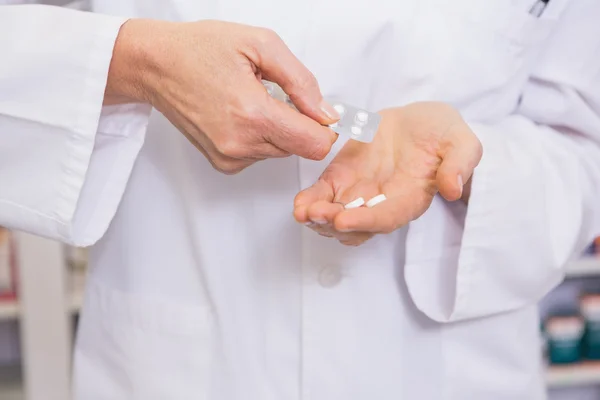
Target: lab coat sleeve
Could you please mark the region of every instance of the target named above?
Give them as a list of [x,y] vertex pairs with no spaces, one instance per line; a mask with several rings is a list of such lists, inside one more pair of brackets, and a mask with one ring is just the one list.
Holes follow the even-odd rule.
[[0,65],[0,225],[81,246],[91,245],[102,236],[115,213],[137,155],[142,145],[150,107],[137,104],[102,107],[109,66],[116,37],[125,19],[39,5],[0,6],[0,50],[2,61]]
[[437,197],[428,212],[409,225],[405,278],[413,301],[420,310],[436,321],[447,322],[487,316],[513,310],[534,304],[563,279],[565,266],[571,260],[578,257],[595,236],[600,235],[600,25],[594,16],[600,15],[600,1],[582,0],[573,4],[552,36],[523,92],[522,101],[516,113],[495,124],[473,123],[469,124],[483,144],[484,156],[473,177],[471,198],[468,207],[460,203],[449,203]]

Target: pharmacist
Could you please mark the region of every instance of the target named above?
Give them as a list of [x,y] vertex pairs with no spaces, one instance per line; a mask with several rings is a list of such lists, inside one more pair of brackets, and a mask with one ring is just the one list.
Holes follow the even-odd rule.
[[[37,6],[0,6],[0,224],[83,246],[94,244],[89,281],[75,356],[75,399],[328,400],[332,399],[461,400],[544,399],[543,371],[539,358],[536,302],[562,279],[564,263],[576,256],[600,230],[600,2],[593,0],[440,1],[436,0],[255,0],[99,0],[92,3],[95,14]],[[367,145],[337,137],[328,127],[340,114],[324,99],[336,98],[383,115],[375,141]],[[302,115],[268,97],[259,78],[277,82],[287,90]]]

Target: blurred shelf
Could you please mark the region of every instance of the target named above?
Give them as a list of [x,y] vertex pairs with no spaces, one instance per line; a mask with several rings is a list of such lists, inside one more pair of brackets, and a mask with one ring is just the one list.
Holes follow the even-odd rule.
[[17,318],[19,314],[19,306],[17,301],[13,300],[0,300],[0,321],[5,320],[9,320]]
[[589,256],[581,259],[570,264],[567,268],[567,276],[570,277],[600,276],[600,257]]
[[588,362],[569,366],[551,366],[548,371],[547,376],[547,383],[549,388],[561,388],[579,386],[583,386],[600,385],[600,362]]
[[[18,300],[2,300],[0,303],[0,321],[7,320],[13,320],[19,318],[20,309]],[[73,291],[69,297],[67,306],[67,310],[72,313],[76,313],[80,311],[83,303],[83,288],[78,288]],[[5,400],[1,396],[0,399]]]
[[25,399],[23,391],[23,384],[21,376],[21,366],[0,366],[0,399],[5,400],[23,400]]
[[77,288],[72,292],[70,297],[69,300],[68,308],[71,313],[77,313],[81,310],[83,303],[84,296],[84,292],[83,288]]

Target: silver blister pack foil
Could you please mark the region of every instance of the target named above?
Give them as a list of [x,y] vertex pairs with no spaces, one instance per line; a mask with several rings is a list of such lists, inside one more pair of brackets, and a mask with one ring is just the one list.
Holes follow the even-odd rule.
[[[381,119],[380,115],[340,101],[336,99],[325,98],[336,110],[340,115],[340,120],[336,123],[328,126],[339,135],[344,136],[357,141],[368,143],[372,142],[378,129]],[[272,97],[289,105],[295,108],[289,97],[277,84],[267,81],[263,81],[266,90]]]

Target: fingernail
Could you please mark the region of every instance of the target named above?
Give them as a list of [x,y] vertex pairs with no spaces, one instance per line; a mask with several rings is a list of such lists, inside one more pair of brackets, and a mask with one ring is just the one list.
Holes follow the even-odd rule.
[[312,220],[313,223],[321,225],[327,224],[327,221],[325,220],[319,219],[315,219],[317,220]]
[[330,119],[336,121],[340,119],[340,116],[333,106],[324,100],[321,101],[320,107],[321,111]]
[[306,226],[310,226],[309,227],[313,225],[314,225],[314,223],[310,221],[303,224]]
[[459,174],[457,179],[458,181],[458,186],[460,190],[460,196],[462,196],[463,190],[463,185],[464,187],[463,180],[463,179],[461,175]]

